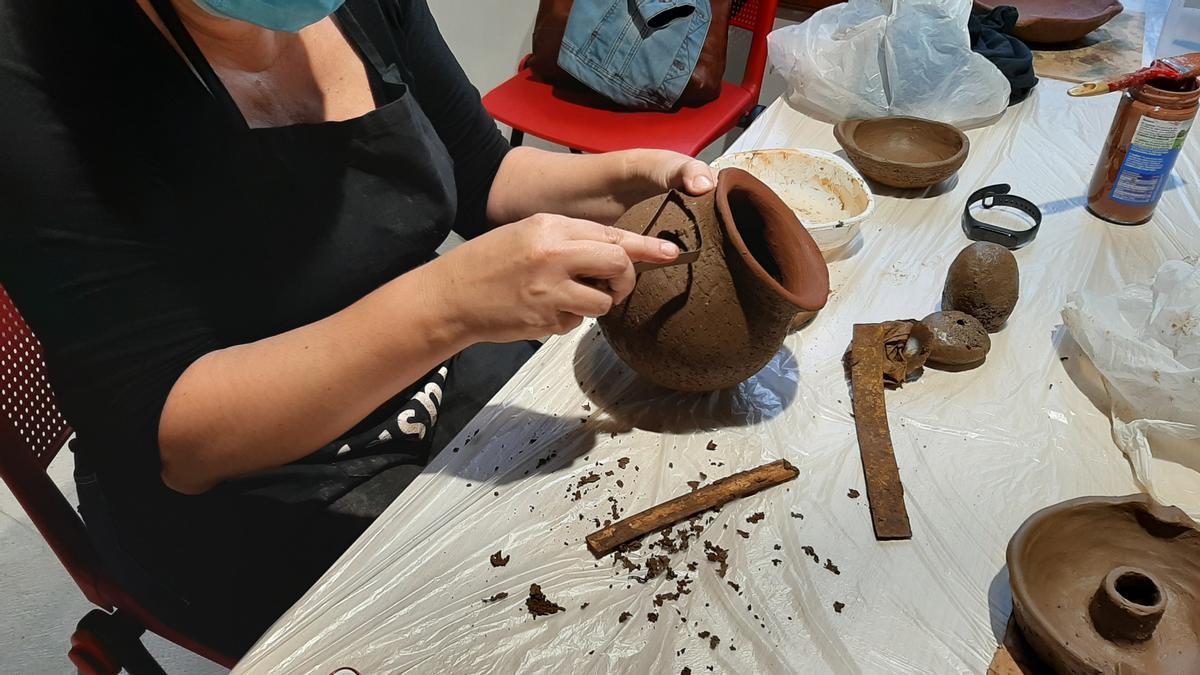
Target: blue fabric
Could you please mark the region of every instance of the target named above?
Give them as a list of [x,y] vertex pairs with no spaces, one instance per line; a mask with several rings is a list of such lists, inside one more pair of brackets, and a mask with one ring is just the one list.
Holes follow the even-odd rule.
[[625,106],[637,109],[666,110],[672,108],[686,87],[701,53],[711,21],[710,0],[575,0],[569,16],[558,59],[560,67],[590,88]]
[[329,16],[343,4],[344,0],[196,0],[197,5],[215,15],[247,22],[275,31],[296,32]]

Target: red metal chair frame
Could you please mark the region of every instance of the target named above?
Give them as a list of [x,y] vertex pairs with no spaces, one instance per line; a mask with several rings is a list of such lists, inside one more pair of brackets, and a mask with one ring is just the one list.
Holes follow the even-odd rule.
[[229,668],[237,659],[219,653],[167,627],[118,586],[106,572],[79,515],[45,471],[73,432],[59,411],[48,380],[41,346],[5,291],[0,286],[0,475],[87,599],[98,607],[82,619],[71,639],[70,658],[83,674],[115,674],[123,667],[136,674],[162,672],[140,645],[140,636],[147,628],[176,644]]
[[[778,0],[732,0],[730,26],[751,31],[752,40],[743,77],[739,84],[723,82],[719,99],[697,108],[683,108],[669,112],[615,110],[603,97],[585,91],[562,89],[538,80],[526,64],[528,55],[521,60],[516,75],[483,96],[484,105],[496,120],[512,128],[511,142],[514,147],[522,144],[525,132],[577,151],[602,152],[638,147],[663,147],[694,156],[719,137],[737,126],[748,126],[762,109],[758,102],[767,56],[766,36],[773,28]],[[683,136],[679,131],[681,126],[687,131]]]

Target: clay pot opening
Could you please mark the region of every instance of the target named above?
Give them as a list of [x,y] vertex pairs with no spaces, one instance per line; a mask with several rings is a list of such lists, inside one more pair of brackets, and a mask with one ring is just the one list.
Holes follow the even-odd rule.
[[742,256],[749,268],[765,283],[797,309],[816,310],[824,306],[828,292],[828,283],[814,283],[813,275],[827,268],[816,246],[805,247],[795,227],[801,227],[791,210],[777,195],[751,175],[737,169],[724,169],[719,176],[716,198],[717,211],[725,226],[729,241]]
[[1156,583],[1150,578],[1136,571],[1129,571],[1120,575],[1114,582],[1114,588],[1119,596],[1134,604],[1146,607],[1157,607],[1161,602],[1161,593]]

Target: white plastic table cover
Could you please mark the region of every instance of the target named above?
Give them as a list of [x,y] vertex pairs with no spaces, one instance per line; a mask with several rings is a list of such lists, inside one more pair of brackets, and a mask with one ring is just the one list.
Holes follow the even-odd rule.
[[[616,358],[592,324],[548,342],[463,433],[245,657],[235,673],[432,672],[691,673],[983,673],[1011,612],[1004,555],[1010,535],[1032,511],[1071,497],[1137,492],[1128,462],[1112,442],[1096,375],[1062,328],[1060,311],[1068,294],[1082,288],[1103,291],[1150,278],[1162,261],[1200,255],[1200,139],[1188,142],[1153,221],[1137,228],[1107,224],[1085,212],[1083,194],[1118,98],[1067,99],[1065,84],[1045,79],[1032,97],[991,126],[970,131],[971,152],[955,183],[940,194],[882,193],[874,216],[851,248],[830,264],[832,290],[828,305],[808,327],[793,335],[766,369],[734,392],[690,397],[642,385]],[[862,470],[841,359],[854,323],[923,316],[938,308],[947,265],[966,243],[959,217],[969,192],[1000,181],[1039,205],[1046,217],[1036,241],[1018,252],[1021,299],[982,367],[961,374],[927,370],[919,380],[887,395],[892,434],[914,535],[910,541],[876,542],[865,496]],[[583,538],[612,513],[612,496],[625,516],[688,491],[687,480],[713,479],[783,457],[799,468],[799,479],[725,506],[687,550],[669,556],[675,572],[692,580],[691,593],[655,606],[655,595],[675,591],[677,582],[659,577],[642,584],[609,557],[596,561]],[[830,128],[775,102],[731,150],[798,146],[837,151]],[[1200,473],[1175,465],[1156,469],[1181,507],[1200,516]],[[533,583],[566,611],[534,619],[523,603]],[[702,552],[704,539],[729,549],[729,574],[722,579]],[[580,478],[594,472],[601,477],[571,499]],[[493,568],[488,556],[500,549],[511,561]],[[721,638],[716,650],[698,635],[705,631]],[[753,525],[745,519],[758,511],[766,517]]]

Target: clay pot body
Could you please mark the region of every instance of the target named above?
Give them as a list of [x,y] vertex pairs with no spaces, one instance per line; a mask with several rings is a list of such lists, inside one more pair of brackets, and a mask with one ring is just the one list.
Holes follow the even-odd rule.
[[1122,497],[1087,497],[1070,500],[1041,510],[1030,517],[1008,543],[1007,557],[1014,615],[1024,637],[1042,660],[1059,674],[1140,673],[1147,674],[1200,673],[1200,557],[1200,527],[1178,508],[1160,505],[1145,494]]
[[760,371],[780,348],[793,318],[802,310],[820,310],[829,294],[828,270],[817,246],[791,210],[769,188],[745,171],[729,168],[720,172],[716,189],[701,198],[677,194],[652,198],[635,205],[615,225],[623,229],[674,240],[686,250],[701,250],[693,263],[643,271],[631,295],[598,321],[603,332],[617,355],[640,375],[662,386],[680,391],[701,392],[731,388]]
[[974,6],[987,12],[1000,5],[1011,5],[1018,9],[1018,19],[1013,32],[1016,37],[1027,43],[1054,44],[1078,41],[1123,11],[1123,5],[1118,0],[974,0]]
[[882,118],[849,120],[837,124],[834,129],[835,137],[854,165],[867,177],[885,185],[900,188],[919,188],[932,186],[953,175],[964,163],[969,151],[969,142],[966,136],[954,126],[940,122],[905,116],[891,116]]

